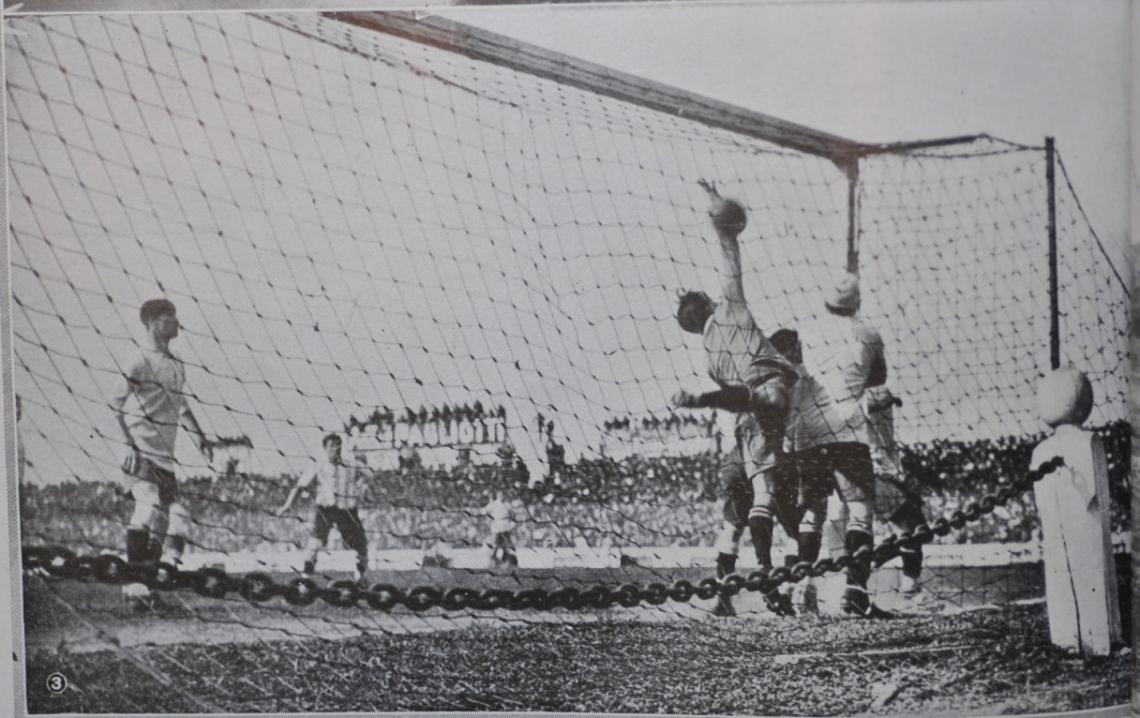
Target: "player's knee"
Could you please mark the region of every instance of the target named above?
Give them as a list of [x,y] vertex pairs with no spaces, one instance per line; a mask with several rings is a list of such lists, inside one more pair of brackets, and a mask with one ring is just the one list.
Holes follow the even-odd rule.
[[751,478],[751,485],[753,496],[753,506],[765,506],[770,508],[774,506],[775,495],[773,483],[772,470],[758,470]]
[[133,528],[150,530],[158,527],[163,513],[155,495],[154,501],[144,500],[140,500],[136,494],[136,498],[132,514],[130,519],[129,526]]
[[189,532],[191,521],[189,512],[184,505],[177,503],[172,503],[168,510],[168,520],[167,533],[171,535],[185,537]]
[[800,533],[817,533],[821,532],[825,521],[825,513],[810,509],[805,511],[802,517],[798,528]]
[[869,534],[873,534],[873,523],[871,507],[868,503],[860,501],[850,501],[847,503],[848,513],[847,528],[848,532],[857,531]]
[[744,526],[734,524],[726,521],[718,533],[714,548],[720,553],[733,555],[737,554],[739,542],[744,530]]

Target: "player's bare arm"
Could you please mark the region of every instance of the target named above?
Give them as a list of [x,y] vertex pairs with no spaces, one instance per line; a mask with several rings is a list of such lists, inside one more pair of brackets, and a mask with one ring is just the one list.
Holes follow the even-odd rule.
[[749,388],[742,386],[734,386],[703,393],[692,393],[683,389],[678,391],[672,398],[672,405],[677,408],[693,409],[706,408],[718,409],[735,413],[740,413],[761,410],[764,406]]
[[135,474],[141,461],[141,454],[136,442],[128,426],[125,408],[126,400],[135,392],[136,382],[129,373],[124,379],[122,387],[111,399],[110,404],[117,423],[124,438],[124,442],[127,447],[127,451],[122,467],[122,471],[127,474]]
[[290,491],[285,501],[275,514],[282,516],[289,511],[300,492],[302,490],[312,485],[316,479],[318,470],[315,466],[308,469],[298,477],[297,481]]
[[722,289],[722,299],[735,323],[744,326],[752,326],[754,321],[746,302],[743,289],[742,278],[743,273],[741,255],[738,237],[746,225],[747,216],[743,207],[737,201],[722,197],[711,182],[700,180],[699,184],[708,193],[710,200],[708,212],[718,236],[721,252],[720,270]]
[[292,487],[285,501],[275,512],[278,517],[284,516],[291,508],[297,496],[302,488],[302,484],[300,481]]
[[213,446],[206,435],[189,406],[185,405],[182,410],[181,415],[181,419],[183,426],[195,436],[195,442],[198,449],[207,462],[212,461],[213,455]]

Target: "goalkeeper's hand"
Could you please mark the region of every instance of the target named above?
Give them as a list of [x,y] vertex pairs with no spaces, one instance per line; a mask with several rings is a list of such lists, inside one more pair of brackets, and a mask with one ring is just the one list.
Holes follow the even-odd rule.
[[685,409],[698,408],[699,404],[699,397],[681,388],[674,394],[671,400],[672,406]]

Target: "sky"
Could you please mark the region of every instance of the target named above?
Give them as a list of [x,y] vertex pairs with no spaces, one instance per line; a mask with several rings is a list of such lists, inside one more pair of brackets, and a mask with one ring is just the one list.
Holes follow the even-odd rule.
[[[542,448],[528,430],[538,411],[554,418],[571,458],[592,451],[604,420],[627,413],[661,412],[674,389],[706,381],[700,347],[677,331],[671,312],[677,289],[698,286],[716,292],[715,255],[695,178],[714,177],[750,207],[748,293],[763,326],[783,325],[812,314],[845,262],[846,183],[833,166],[720,132],[361,32],[348,33],[359,54],[344,53],[344,28],[306,18],[268,23],[233,14],[14,19],[8,42],[9,137],[18,392],[25,396],[27,450],[38,455],[37,480],[103,479],[116,473],[118,442],[104,402],[141,338],[136,306],[158,292],[174,297],[187,330],[175,348],[188,361],[193,402],[211,433],[252,437],[254,470],[290,471],[316,452],[320,435],[379,405],[506,404],[521,454],[533,461]],[[564,7],[436,10],[506,35],[859,141],[896,141],[983,132],[1033,146],[1053,134],[1093,228],[1116,256],[1126,228],[1127,3],[957,4]],[[908,440],[1034,432],[1031,386],[1042,366],[1040,154],[993,144],[994,156],[866,165],[864,306],[882,325],[892,351]],[[1107,270],[1073,254],[1092,240],[1067,193],[1061,199],[1062,240],[1073,238],[1072,316],[1090,321]],[[328,40],[319,44],[284,27],[295,21]],[[187,472],[202,468],[183,446]],[[1084,345],[1100,344],[1066,325]]]
[[1006,2],[987,0],[970,2],[786,3],[612,4],[592,8],[575,5],[448,9],[443,15],[554,50],[859,141],[886,142],[986,133],[1019,143],[1036,144],[1053,135],[1097,229],[1107,241],[1126,242],[1128,234],[1129,161],[1130,3],[1124,0]]

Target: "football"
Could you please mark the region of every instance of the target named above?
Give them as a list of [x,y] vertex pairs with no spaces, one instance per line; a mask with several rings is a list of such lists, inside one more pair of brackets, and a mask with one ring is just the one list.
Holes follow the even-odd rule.
[[709,214],[717,230],[725,230],[739,233],[744,229],[747,223],[747,214],[743,206],[738,202],[732,199],[717,197],[710,206]]

